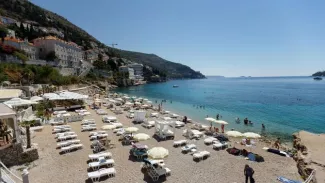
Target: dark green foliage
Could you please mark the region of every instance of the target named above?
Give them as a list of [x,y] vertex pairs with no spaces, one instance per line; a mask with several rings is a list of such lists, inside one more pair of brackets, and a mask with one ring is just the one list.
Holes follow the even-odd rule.
[[325,76],[325,71],[320,71],[315,73],[311,76]]
[[34,83],[45,84],[62,85],[75,84],[80,82],[78,77],[74,76],[62,76],[59,72],[59,71],[49,66],[24,65],[15,64],[7,63],[1,63],[0,66],[0,80],[8,80],[13,83],[18,83],[27,84]]
[[45,60],[50,61],[55,61],[57,58],[57,56],[56,56],[54,51],[50,51],[52,52],[49,52],[46,56]]

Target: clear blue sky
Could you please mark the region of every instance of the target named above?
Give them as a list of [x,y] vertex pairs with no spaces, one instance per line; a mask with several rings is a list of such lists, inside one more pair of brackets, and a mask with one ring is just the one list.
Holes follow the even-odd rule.
[[325,69],[325,0],[274,0],[270,1],[258,0],[235,0],[231,1],[215,0],[111,0],[31,0],[31,2],[65,17],[73,23],[85,30],[105,44],[118,43],[118,48],[122,49],[156,54],[168,60],[185,64],[208,75],[241,76],[278,76],[309,75],[316,71]]

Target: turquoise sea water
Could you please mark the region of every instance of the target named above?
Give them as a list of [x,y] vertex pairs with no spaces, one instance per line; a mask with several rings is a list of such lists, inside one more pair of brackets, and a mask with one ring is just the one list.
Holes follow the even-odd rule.
[[[208,79],[194,80],[175,80],[164,83],[150,84],[135,87],[123,88],[118,88],[117,92],[133,95],[150,99],[155,105],[155,100],[161,101],[163,99],[168,100],[163,105],[165,109],[169,109],[178,114],[185,115],[199,122],[209,124],[203,120],[208,115],[213,118],[218,114],[222,115],[222,119],[229,122],[228,129],[232,128],[243,132],[248,131],[261,132],[261,125],[263,122],[266,126],[266,132],[271,136],[279,136],[288,139],[292,133],[301,130],[305,130],[316,133],[325,133],[325,81],[314,81],[312,77],[283,77],[261,78],[230,78],[208,77]],[[246,117],[255,124],[252,126],[245,126],[242,121],[240,124],[235,123],[236,116],[242,120]],[[196,108],[197,105],[205,106],[205,108]],[[179,88],[173,88],[172,85],[179,85]]]

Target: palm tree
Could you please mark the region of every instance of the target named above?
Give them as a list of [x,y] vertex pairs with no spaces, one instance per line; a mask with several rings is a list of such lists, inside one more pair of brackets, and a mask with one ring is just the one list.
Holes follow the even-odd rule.
[[30,130],[30,126],[35,124],[35,120],[31,121],[25,121],[21,123],[21,127],[22,126],[26,128],[27,147],[26,145],[27,150],[29,148],[31,148],[31,143]]

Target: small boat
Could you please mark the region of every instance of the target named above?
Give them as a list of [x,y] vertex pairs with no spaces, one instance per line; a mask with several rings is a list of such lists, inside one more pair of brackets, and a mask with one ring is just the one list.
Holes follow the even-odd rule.
[[322,80],[322,77],[314,77],[314,80]]
[[173,85],[173,89],[174,88],[180,87],[177,85]]

